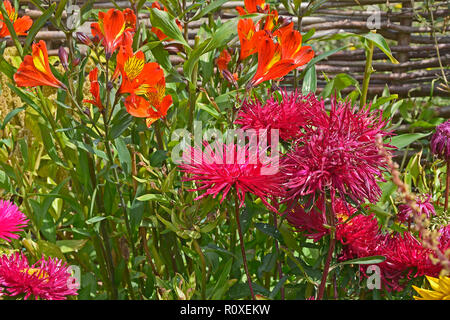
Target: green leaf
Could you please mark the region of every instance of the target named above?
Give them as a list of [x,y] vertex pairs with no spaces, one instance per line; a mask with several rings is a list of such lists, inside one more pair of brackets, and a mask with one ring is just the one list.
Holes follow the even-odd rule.
[[0,56],[0,71],[4,73],[10,80],[13,80],[13,77],[16,72],[16,69],[8,62],[2,57],[4,56]]
[[25,110],[26,107],[24,106],[22,107],[21,107],[14,109],[5,116],[7,117],[5,117],[2,125],[1,128],[3,130],[7,124],[8,123],[12,120],[12,118],[22,111]]
[[86,225],[87,223],[88,225],[96,223],[101,221],[107,218],[103,216],[96,216],[92,218],[91,218],[86,221]]
[[278,293],[281,289],[284,283],[285,283],[288,278],[287,274],[286,276],[285,274],[278,282],[274,288],[271,292],[269,296],[270,299],[274,299]]
[[24,50],[26,53],[29,49],[37,33],[40,31],[47,21],[52,15],[55,10],[56,6],[56,3],[53,3],[50,7],[41,14],[38,19],[35,20],[32,26],[28,32],[24,45]]
[[210,3],[195,14],[194,17],[191,18],[190,21],[194,21],[199,19],[211,12],[217,9],[229,0],[216,0]]
[[132,116],[125,110],[121,110],[115,114],[113,119],[111,123],[112,123],[111,129],[109,133],[109,138],[113,140],[120,136],[125,130],[129,128],[133,120],[133,116]]
[[154,8],[150,9],[150,18],[152,26],[157,28],[161,30],[164,34],[178,42],[184,45],[186,49],[186,51],[190,51],[190,47],[180,30],[178,26],[175,22],[175,18],[171,16],[168,12]]
[[272,225],[264,223],[256,223],[255,225],[257,229],[266,234],[276,239],[280,242],[282,242],[282,236],[280,232]]
[[362,37],[368,40],[373,42],[375,46],[376,46],[382,51],[386,54],[386,56],[390,59],[392,63],[396,64],[400,64],[399,63],[393,56],[389,47],[389,46],[386,41],[382,35],[377,33],[369,32],[368,34],[362,35]]
[[162,202],[166,204],[170,204],[170,202],[161,194],[146,194],[135,198],[138,200],[143,202],[146,201],[155,201]]
[[335,265],[331,267],[330,266],[330,271],[339,266],[353,264],[359,264],[357,265],[366,264],[377,264],[382,262],[385,261],[386,258],[383,256],[378,256],[373,256],[358,258],[350,260],[344,261]]
[[85,239],[83,240],[64,240],[56,241],[56,245],[60,248],[61,252],[64,253],[72,252],[80,250],[86,243],[89,240]]
[[[220,288],[224,287],[226,284],[227,279],[232,267],[233,259],[229,259],[221,269],[221,272],[212,292],[212,293],[208,299],[213,300],[217,300],[222,298],[223,291],[222,293],[220,289]],[[218,290],[219,291],[221,294],[218,294]]]
[[307,70],[305,75],[303,79],[302,90],[302,94],[305,95],[312,92],[313,93],[316,91],[317,87],[317,78],[315,65],[312,66],[312,67]]
[[431,132],[427,133],[409,133],[396,136],[392,137],[390,144],[398,148],[399,149],[401,149],[407,146],[413,142],[420,139],[425,137],[431,134]]
[[115,141],[115,146],[117,151],[120,164],[125,173],[129,176],[131,173],[132,165],[132,161],[130,153],[125,142],[124,143],[124,139],[119,137]]

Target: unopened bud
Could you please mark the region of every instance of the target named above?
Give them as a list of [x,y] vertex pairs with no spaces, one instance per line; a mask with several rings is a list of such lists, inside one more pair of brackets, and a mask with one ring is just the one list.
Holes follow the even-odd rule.
[[73,58],[72,64],[75,68],[81,61],[80,58],[75,58],[74,60]]
[[288,26],[292,21],[292,17],[284,17],[282,16],[278,18],[279,28],[282,28]]
[[232,86],[238,87],[238,85],[235,76],[227,69],[226,69],[222,71],[222,73],[225,79],[232,84],[234,85]]
[[91,40],[85,33],[81,32],[76,32],[76,37],[79,42],[88,46],[91,46],[93,44]]
[[108,82],[106,87],[108,91],[111,91],[112,90],[114,86],[113,82],[110,81]]
[[61,63],[65,70],[67,71],[68,69],[68,54],[64,47],[60,47],[58,51],[58,55]]

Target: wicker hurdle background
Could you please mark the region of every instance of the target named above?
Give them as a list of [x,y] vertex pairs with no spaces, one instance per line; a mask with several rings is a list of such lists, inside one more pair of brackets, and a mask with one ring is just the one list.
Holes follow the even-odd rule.
[[[387,39],[394,56],[400,64],[392,64],[380,49],[375,48],[373,59],[374,72],[371,77],[368,96],[380,96],[387,85],[391,94],[397,94],[401,97],[423,97],[432,96],[450,97],[450,92],[437,89],[444,75],[450,80],[450,32],[446,26],[450,21],[450,1],[435,1],[431,10],[427,10],[424,1],[399,0],[395,1],[365,0],[343,0],[341,1],[326,1],[309,16],[299,17],[291,17],[303,34],[314,28],[315,32],[311,39],[347,32],[362,34],[368,32],[367,22],[372,13],[368,9],[375,5],[380,6],[380,28],[376,31]],[[352,50],[348,48],[330,56],[316,65],[319,93],[326,84],[324,73],[329,79],[340,73],[348,73],[361,83],[363,78],[365,63],[365,53],[363,49]],[[51,54],[55,54],[65,39],[64,33],[49,29],[38,32],[37,39],[48,40]],[[228,1],[222,6],[220,11],[215,14],[215,18],[228,19],[237,16],[236,6],[244,6],[243,1]],[[189,41],[193,43],[199,27],[206,19],[189,23]],[[436,108],[436,116],[450,118],[450,105]],[[114,7],[112,3],[106,0],[97,0],[94,4],[95,9],[106,9]],[[29,7],[22,12],[35,19],[41,14],[30,2]],[[277,8],[281,16],[290,15],[280,1]],[[149,25],[148,13],[140,15],[140,21]],[[116,1],[116,4],[123,8],[129,7],[129,1]],[[180,57],[173,55],[171,59],[174,65],[182,63]],[[302,8],[306,10],[311,2],[303,1]],[[89,24],[85,24],[81,29],[89,33]],[[346,88],[343,92],[349,92],[355,88]],[[286,81],[294,81],[292,76],[286,78]],[[86,1],[77,1],[80,6]],[[148,1],[149,7],[152,1]]]

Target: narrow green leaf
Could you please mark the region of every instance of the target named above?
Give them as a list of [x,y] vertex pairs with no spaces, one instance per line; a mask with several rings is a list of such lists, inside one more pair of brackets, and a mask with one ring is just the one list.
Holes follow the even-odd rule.
[[47,21],[52,15],[55,10],[56,6],[56,3],[53,3],[50,7],[41,14],[38,19],[35,20],[32,26],[28,32],[24,45],[24,51],[27,52],[31,45],[36,35],[42,28]]
[[199,9],[198,13],[193,16],[190,20],[193,21],[197,20],[205,16],[206,15],[222,6],[222,5],[228,1],[229,0],[217,0],[213,1],[206,6],[200,10]]
[[368,40],[373,42],[379,49],[385,53],[387,57],[391,60],[391,62],[395,64],[399,64],[399,63],[393,56],[389,47],[389,46],[386,41],[382,35],[377,33],[370,32],[367,34],[361,36]]
[[425,137],[431,134],[431,132],[427,133],[412,133],[404,134],[392,137],[390,144],[398,148],[399,149],[401,149],[407,146],[413,142],[420,139]]
[[317,87],[317,77],[315,65],[312,66],[312,67],[307,70],[305,75],[303,79],[302,90],[302,94],[306,95],[307,94],[312,92],[313,93],[316,91]]
[[178,42],[184,45],[187,51],[191,51],[189,45],[185,39],[178,26],[175,22],[175,18],[171,16],[168,12],[154,8],[150,9],[150,18],[152,26],[157,28],[161,30],[164,34]]

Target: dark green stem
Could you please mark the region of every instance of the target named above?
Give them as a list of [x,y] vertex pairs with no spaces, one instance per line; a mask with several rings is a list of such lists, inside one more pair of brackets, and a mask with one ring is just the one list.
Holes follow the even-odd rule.
[[246,254],[245,249],[244,238],[240,222],[239,203],[238,199],[237,192],[235,192],[235,214],[237,225],[239,235],[241,252],[242,256],[245,273],[246,273],[247,281],[250,291],[252,299],[255,300],[255,296],[252,285],[251,277],[248,268]]

